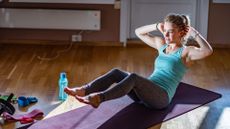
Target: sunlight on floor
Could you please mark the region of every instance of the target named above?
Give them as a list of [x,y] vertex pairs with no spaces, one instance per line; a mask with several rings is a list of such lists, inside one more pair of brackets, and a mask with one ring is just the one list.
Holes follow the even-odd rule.
[[224,109],[219,119],[219,120],[215,129],[230,129],[230,120],[229,122],[230,114],[230,108],[228,107],[229,108],[224,108]]
[[52,100],[51,105],[56,105],[62,103],[61,101],[53,101]]
[[[178,129],[199,129],[201,123],[205,117],[209,109],[209,107],[201,106],[203,107],[199,107],[199,108],[182,115],[166,122],[162,123],[161,128],[162,129],[175,129],[173,128]],[[188,124],[189,123],[191,124]]]
[[[61,103],[63,104],[61,104],[49,113],[44,119],[60,114],[74,109],[79,108],[85,105],[85,104],[78,102],[74,97],[70,96],[68,96],[67,100],[63,102]],[[52,102],[52,104],[56,104],[61,102],[59,101],[54,101],[56,102]]]
[[207,106],[204,106],[200,107],[197,109],[193,111],[188,113],[189,122],[193,124],[190,125],[192,129],[200,129],[200,126],[206,117],[209,110],[209,107]]

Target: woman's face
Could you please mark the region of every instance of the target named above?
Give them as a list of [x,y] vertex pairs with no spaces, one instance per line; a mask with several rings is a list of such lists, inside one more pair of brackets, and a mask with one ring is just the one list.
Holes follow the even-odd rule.
[[170,22],[166,22],[165,21],[164,26],[163,32],[164,30],[164,35],[166,43],[180,43],[181,39],[181,37],[182,37],[180,32],[179,31],[178,27],[174,24]]

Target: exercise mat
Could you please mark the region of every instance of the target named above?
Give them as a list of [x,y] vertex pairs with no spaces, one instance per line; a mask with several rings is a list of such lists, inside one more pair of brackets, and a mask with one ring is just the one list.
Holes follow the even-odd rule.
[[95,109],[89,105],[75,109],[65,113],[43,120],[36,123],[31,126],[30,125],[30,129],[97,129],[95,128],[102,129],[144,129],[155,125],[160,123],[171,119],[204,105],[221,97],[221,95],[217,93],[207,90],[190,85],[185,83],[181,83],[178,87],[177,91],[171,103],[168,108],[161,110],[157,110],[149,109],[139,104],[133,102],[129,97],[125,96],[124,97],[102,103],[97,109]]

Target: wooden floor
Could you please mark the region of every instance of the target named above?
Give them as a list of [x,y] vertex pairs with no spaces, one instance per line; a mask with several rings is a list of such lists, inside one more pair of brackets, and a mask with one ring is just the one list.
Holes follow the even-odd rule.
[[[36,108],[43,110],[46,115],[60,104],[57,99],[58,91],[58,83],[59,73],[63,71],[67,72],[70,87],[82,85],[103,74],[115,67],[131,72],[134,72],[146,77],[149,76],[153,69],[153,62],[156,56],[156,51],[149,47],[145,46],[135,46],[121,47],[117,46],[113,47],[109,46],[93,46],[75,45],[68,51],[62,53],[57,58],[48,61],[38,59],[38,56],[49,58],[55,57],[58,51],[62,50],[68,47],[60,45],[58,46],[26,45],[12,45],[0,44],[0,93],[13,93],[17,96],[23,95],[28,96],[35,96],[39,99],[38,103],[27,108],[19,109],[16,104],[17,113],[24,113],[32,110]],[[224,96],[220,99],[202,107],[159,125],[150,128],[153,129],[215,129],[230,129],[230,122],[229,124],[230,113],[230,49],[214,49],[214,54],[206,59],[195,63],[187,73],[183,80],[183,82],[221,93]],[[21,126],[18,121],[16,124],[12,123],[1,127],[4,129],[11,129]]]

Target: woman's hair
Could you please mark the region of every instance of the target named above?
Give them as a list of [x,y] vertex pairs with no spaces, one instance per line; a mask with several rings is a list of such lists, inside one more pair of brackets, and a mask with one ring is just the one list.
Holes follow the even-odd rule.
[[187,34],[188,30],[188,26],[190,26],[190,20],[188,16],[183,14],[177,14],[172,13],[168,14],[164,19],[164,22],[169,22],[175,24],[179,29],[179,31],[184,31],[183,37],[184,36]]

